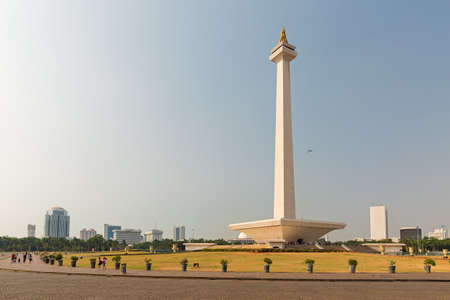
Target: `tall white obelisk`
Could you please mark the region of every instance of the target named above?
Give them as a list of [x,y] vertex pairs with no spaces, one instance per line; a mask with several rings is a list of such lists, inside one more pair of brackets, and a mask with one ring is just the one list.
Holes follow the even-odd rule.
[[295,206],[293,155],[293,144],[291,110],[290,69],[290,62],[297,56],[296,47],[289,44],[283,27],[279,42],[271,51],[270,60],[276,63],[277,67],[276,96],[276,126],[274,180],[274,217],[269,219],[230,224],[229,229],[238,230],[254,240],[258,244],[265,244],[271,247],[283,248],[304,243],[310,243],[314,242],[324,235],[334,230],[345,228],[346,223],[296,219]]
[[287,219],[296,219],[295,206],[294,167],[293,162],[293,144],[292,129],[291,106],[290,71],[290,61],[297,57],[296,47],[289,44],[286,37],[284,28],[283,27],[279,42],[271,51],[270,60],[276,63],[277,67],[276,96],[276,126],[275,149],[274,184],[274,219],[286,218]]

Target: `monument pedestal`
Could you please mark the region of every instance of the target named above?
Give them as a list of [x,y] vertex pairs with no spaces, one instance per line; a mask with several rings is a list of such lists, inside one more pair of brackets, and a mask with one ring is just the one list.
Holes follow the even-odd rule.
[[290,245],[305,243],[311,243],[333,230],[345,228],[346,224],[345,223],[317,221],[298,219],[291,219],[282,218],[278,219],[271,219],[234,224],[230,224],[229,227],[232,230],[238,230],[244,233],[260,244],[267,244],[272,247],[283,248]]

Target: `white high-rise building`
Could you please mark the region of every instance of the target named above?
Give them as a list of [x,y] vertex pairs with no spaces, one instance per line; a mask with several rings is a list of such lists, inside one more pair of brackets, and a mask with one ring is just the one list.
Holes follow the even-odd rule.
[[45,216],[45,220],[44,233],[45,237],[64,238],[69,238],[70,222],[70,217],[67,211],[61,207],[54,207],[47,211]]
[[379,240],[388,239],[388,225],[387,210],[385,205],[377,205],[375,206],[370,206],[370,238],[373,240]]
[[28,224],[27,229],[27,236],[30,237],[36,237],[36,225]]
[[97,234],[95,230],[91,228],[89,229],[88,229],[85,228],[80,231],[80,239],[83,240],[88,240],[93,237]]
[[133,244],[141,242],[142,240],[141,230],[133,229],[122,229],[120,230],[113,230],[113,240],[115,240],[121,243],[123,240],[128,245],[133,245]]
[[434,229],[434,231],[428,233],[428,237],[431,238],[435,238],[439,240],[443,240],[449,238],[448,228],[446,226],[442,225],[440,228]]

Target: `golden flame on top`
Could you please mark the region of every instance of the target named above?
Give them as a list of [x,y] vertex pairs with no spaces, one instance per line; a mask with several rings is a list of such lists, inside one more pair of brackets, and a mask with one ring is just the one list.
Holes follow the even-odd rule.
[[282,30],[281,30],[279,43],[288,43],[286,36],[285,29],[286,28],[282,27]]

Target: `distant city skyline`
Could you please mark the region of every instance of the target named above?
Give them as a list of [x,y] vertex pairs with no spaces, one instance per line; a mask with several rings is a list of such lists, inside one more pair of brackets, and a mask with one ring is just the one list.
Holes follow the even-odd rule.
[[126,228],[160,228],[170,237],[175,224],[185,224],[199,238],[238,237],[226,226],[244,220],[260,220],[272,216],[274,191],[275,79],[274,66],[267,58],[284,25],[290,43],[296,45],[298,56],[291,66],[291,83],[296,205],[296,218],[343,221],[348,226],[329,235],[330,241],[347,240],[357,236],[369,237],[371,229],[366,207],[380,201],[389,207],[389,236],[397,236],[402,226],[420,226],[424,235],[443,224],[449,224],[450,116],[450,41],[448,37],[450,2],[396,1],[206,1],[194,6],[191,2],[153,1],[126,2],[116,1],[2,1],[0,12],[0,97],[1,101],[0,118],[0,235],[27,237],[27,224],[36,224],[36,237],[44,236],[44,214],[49,207],[60,206],[70,212],[70,237],[88,226],[101,233],[104,223],[119,224]]

